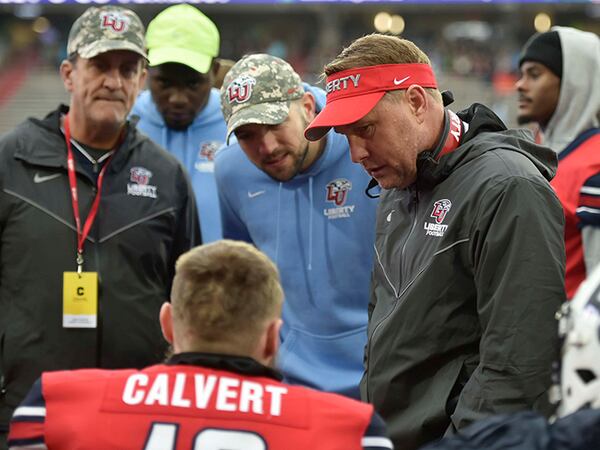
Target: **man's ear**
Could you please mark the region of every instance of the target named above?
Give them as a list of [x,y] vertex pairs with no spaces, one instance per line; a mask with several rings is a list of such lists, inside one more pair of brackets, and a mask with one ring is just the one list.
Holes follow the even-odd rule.
[[138,91],[139,91],[143,90],[146,85],[146,81],[148,76],[148,69],[145,64],[142,66],[139,83],[139,87]]
[[217,77],[217,73],[218,74],[221,67],[221,60],[218,58],[213,58],[211,65],[211,68],[209,69],[212,73],[213,77]]
[[61,63],[59,71],[62,81],[63,79],[63,84],[68,93],[73,93],[73,87],[72,74],[75,69],[75,63],[65,59]]
[[313,94],[309,92],[305,92],[301,100],[302,102],[302,108],[304,112],[305,117],[308,121],[312,121],[316,115],[316,100]]
[[279,347],[279,335],[280,329],[283,323],[282,319],[276,318],[271,321],[266,328],[263,342],[263,346],[261,350],[261,359],[265,365],[270,365],[276,358]]
[[220,58],[214,58],[212,63],[211,70],[212,75],[213,79],[213,87],[219,89],[222,87],[223,81],[228,71],[232,68],[236,61]]
[[429,106],[429,102],[430,98],[424,88],[418,85],[413,84],[406,90],[405,97],[408,103],[409,107],[415,116],[422,121],[425,113]]
[[173,344],[173,332],[172,309],[172,305],[168,302],[164,302],[160,310],[159,319],[162,332],[165,339],[169,344]]

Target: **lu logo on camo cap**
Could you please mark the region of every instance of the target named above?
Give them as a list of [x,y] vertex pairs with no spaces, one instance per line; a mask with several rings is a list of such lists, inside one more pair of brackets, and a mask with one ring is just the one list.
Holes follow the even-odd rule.
[[144,32],[144,27],[139,17],[131,10],[117,6],[107,6],[103,7],[90,7],[74,22],[69,34],[67,46],[67,55],[71,56],[76,54],[83,58],[92,58],[102,53],[115,50],[127,50],[132,51],[146,58]]
[[150,66],[155,66],[167,63],[179,63],[190,67],[198,72],[205,74],[210,70],[213,59],[218,55],[220,43],[220,36],[216,25],[206,16],[196,8],[187,4],[181,4],[167,8],[156,16],[149,24],[146,36]]
[[288,117],[291,101],[301,98],[304,94],[304,89],[300,77],[288,63],[277,57],[266,54],[252,54],[244,57],[233,66],[225,77],[221,91],[221,104],[224,117],[227,123],[227,144],[231,134],[240,126],[248,124],[276,125],[281,123]]

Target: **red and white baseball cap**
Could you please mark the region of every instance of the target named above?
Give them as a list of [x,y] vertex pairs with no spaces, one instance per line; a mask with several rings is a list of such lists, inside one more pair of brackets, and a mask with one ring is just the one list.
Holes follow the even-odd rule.
[[387,91],[405,89],[415,84],[425,88],[437,88],[435,76],[430,65],[423,63],[412,63],[408,64],[389,64],[354,68],[332,74],[326,78],[326,88],[327,98],[325,106],[305,130],[305,137],[311,141],[319,140],[333,127],[351,124],[359,120],[371,111]]

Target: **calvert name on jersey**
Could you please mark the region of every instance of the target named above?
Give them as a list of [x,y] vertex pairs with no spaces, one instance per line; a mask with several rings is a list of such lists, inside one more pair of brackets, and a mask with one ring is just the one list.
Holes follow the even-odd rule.
[[11,450],[36,449],[120,449],[153,450],[223,448],[234,450],[303,450],[307,448],[329,450],[388,450],[394,448],[386,436],[384,423],[370,405],[337,395],[280,383],[278,373],[248,358],[195,354],[178,355],[178,361],[149,367],[143,370],[122,370],[112,371],[95,369],[46,373],[36,382],[20,407],[16,409],[11,424],[8,443]]
[[122,402],[130,406],[140,405],[191,408],[206,410],[209,405],[217,411],[223,411],[260,414],[267,414],[273,416],[281,416],[281,410],[282,396],[286,395],[288,391],[286,387],[240,379],[235,377],[199,374],[181,373],[170,374],[166,373],[159,373],[153,379],[146,373],[136,373],[127,378],[122,394]]

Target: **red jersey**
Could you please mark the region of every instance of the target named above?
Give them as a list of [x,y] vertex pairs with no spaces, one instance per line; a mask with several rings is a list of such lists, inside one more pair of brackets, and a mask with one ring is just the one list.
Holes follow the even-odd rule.
[[275,379],[271,370],[248,358],[188,353],[177,355],[167,364],[152,366],[143,370],[82,370],[45,373],[13,416],[9,437],[9,449],[17,449],[37,443],[42,448],[68,450],[73,449],[200,450],[290,450],[323,449],[331,450],[392,449],[392,444],[385,436],[382,426],[371,405],[334,394],[325,393],[302,387],[286,385]]
[[566,280],[565,285],[568,298],[572,298],[581,282],[586,278],[586,270],[584,258],[581,229],[586,226],[600,227],[600,129],[592,129],[583,133],[559,154],[559,163],[557,173],[551,183],[563,207],[565,215]]

